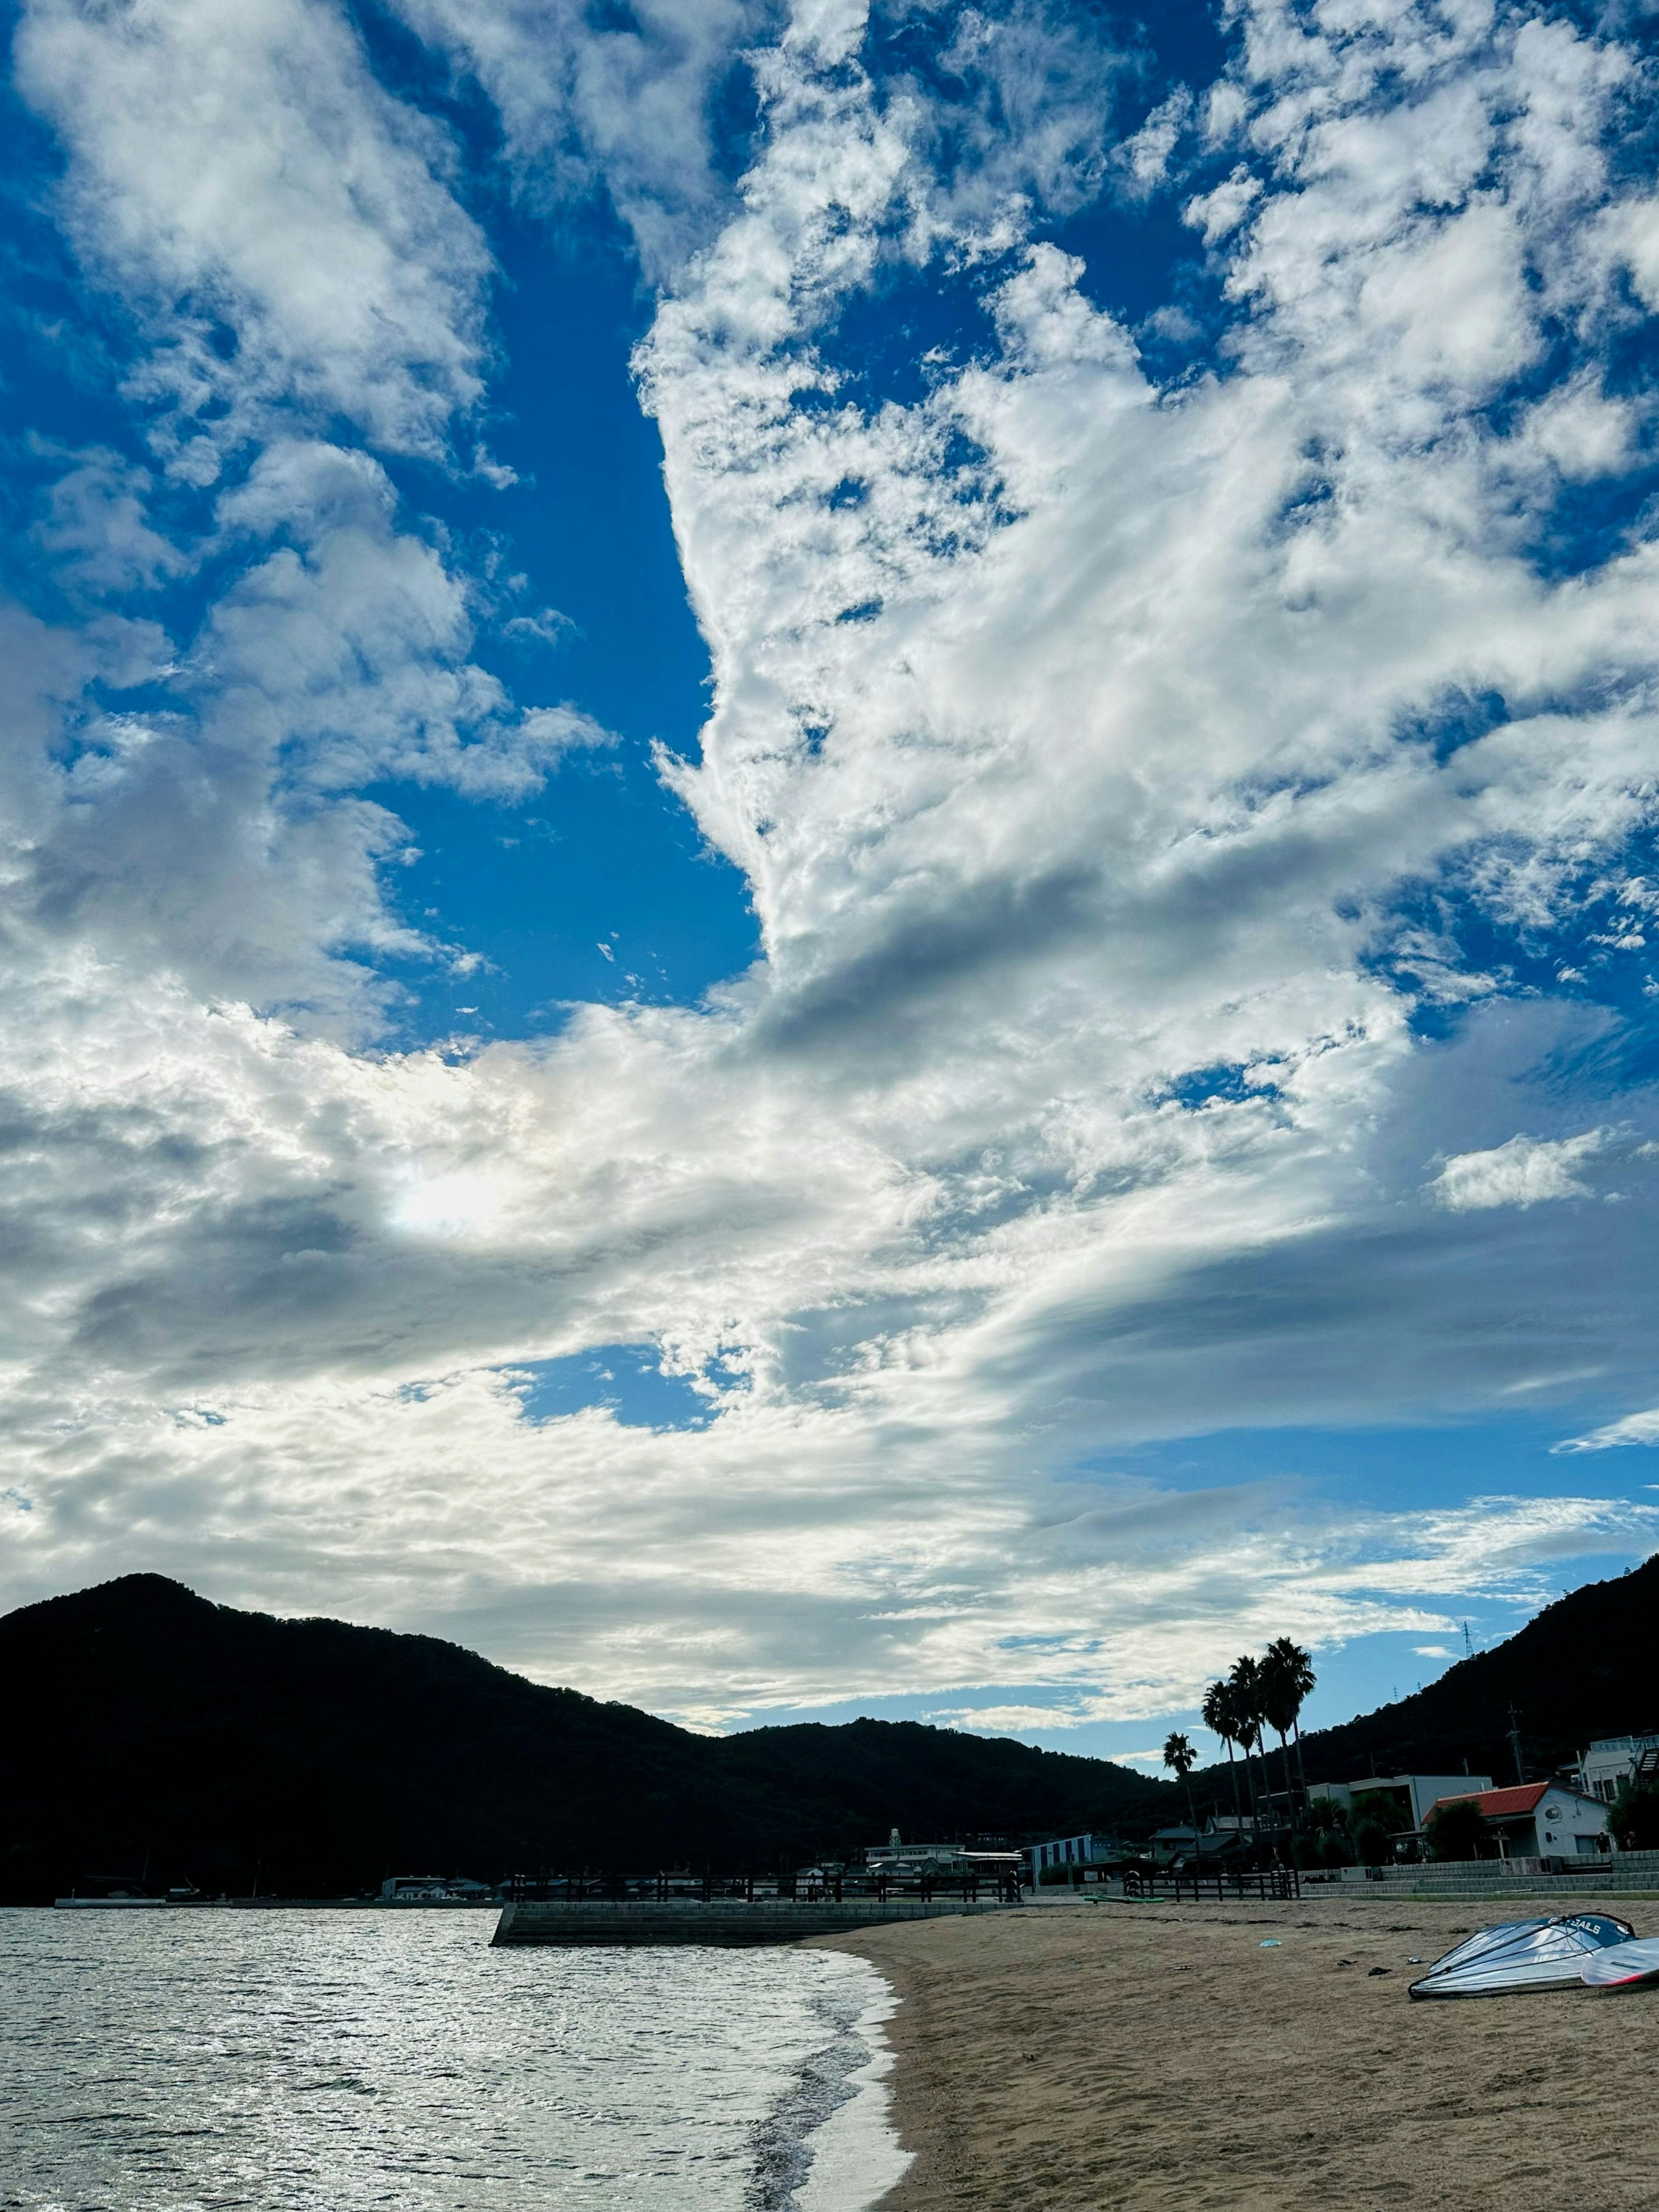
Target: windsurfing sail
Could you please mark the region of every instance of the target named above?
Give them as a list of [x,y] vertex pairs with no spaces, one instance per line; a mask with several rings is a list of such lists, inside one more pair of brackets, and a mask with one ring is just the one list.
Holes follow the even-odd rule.
[[1588,1986],[1607,1989],[1628,1988],[1659,1981],[1659,1939],[1650,1937],[1619,1943],[1586,1956],[1579,1966],[1580,1979]]
[[1443,1956],[1408,1990],[1412,1998],[1468,1997],[1578,1986],[1585,1960],[1613,1947],[1626,1946],[1635,1936],[1630,1924],[1607,1915],[1582,1914],[1532,1918],[1482,1929]]

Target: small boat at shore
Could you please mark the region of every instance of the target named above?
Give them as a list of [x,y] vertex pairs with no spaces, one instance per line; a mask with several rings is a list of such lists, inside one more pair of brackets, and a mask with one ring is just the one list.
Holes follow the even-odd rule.
[[1413,1999],[1475,1997],[1581,1986],[1586,1964],[1598,1956],[1631,1945],[1636,1936],[1631,1924],[1608,1915],[1588,1913],[1535,1917],[1483,1929],[1441,1957],[1407,1991]]

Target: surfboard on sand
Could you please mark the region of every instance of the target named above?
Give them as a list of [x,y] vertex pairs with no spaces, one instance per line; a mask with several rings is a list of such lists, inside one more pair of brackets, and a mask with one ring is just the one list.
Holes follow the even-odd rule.
[[1413,1999],[1470,1997],[1580,1986],[1582,1967],[1593,1957],[1631,1942],[1635,1930],[1626,1923],[1611,1916],[1588,1913],[1530,1918],[1481,1929],[1439,1959],[1408,1990]]
[[1659,1939],[1651,1937],[1620,1943],[1587,1956],[1579,1966],[1580,1978],[1587,1986],[1611,1990],[1659,1982]]

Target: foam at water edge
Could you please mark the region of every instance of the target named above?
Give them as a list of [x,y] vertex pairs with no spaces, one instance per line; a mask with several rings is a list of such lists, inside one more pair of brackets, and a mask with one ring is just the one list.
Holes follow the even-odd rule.
[[801,1950],[793,1957],[811,1982],[805,2005],[822,2035],[803,2057],[793,2085],[754,2131],[752,2164],[744,2212],[869,2212],[909,2164],[890,2124],[884,2077],[893,2063],[881,2028],[898,2002],[889,1984],[865,1960],[839,1952]]
[[903,2150],[890,2118],[890,2096],[886,2082],[895,2062],[883,2027],[897,2007],[897,1996],[872,1967],[856,1960],[868,1978],[865,2004],[849,2027],[866,2056],[843,2077],[849,2094],[839,2101],[808,2138],[811,2165],[793,2195],[793,2212],[868,2212],[895,2186],[910,2165],[913,2154]]

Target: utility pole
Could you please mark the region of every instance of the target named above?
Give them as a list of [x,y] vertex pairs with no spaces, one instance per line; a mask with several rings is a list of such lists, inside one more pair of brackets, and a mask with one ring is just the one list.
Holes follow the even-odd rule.
[[1516,1766],[1517,1784],[1524,1784],[1526,1778],[1523,1767],[1519,1718],[1512,1702],[1508,1708],[1510,1723],[1508,1737],[1512,1748]]

